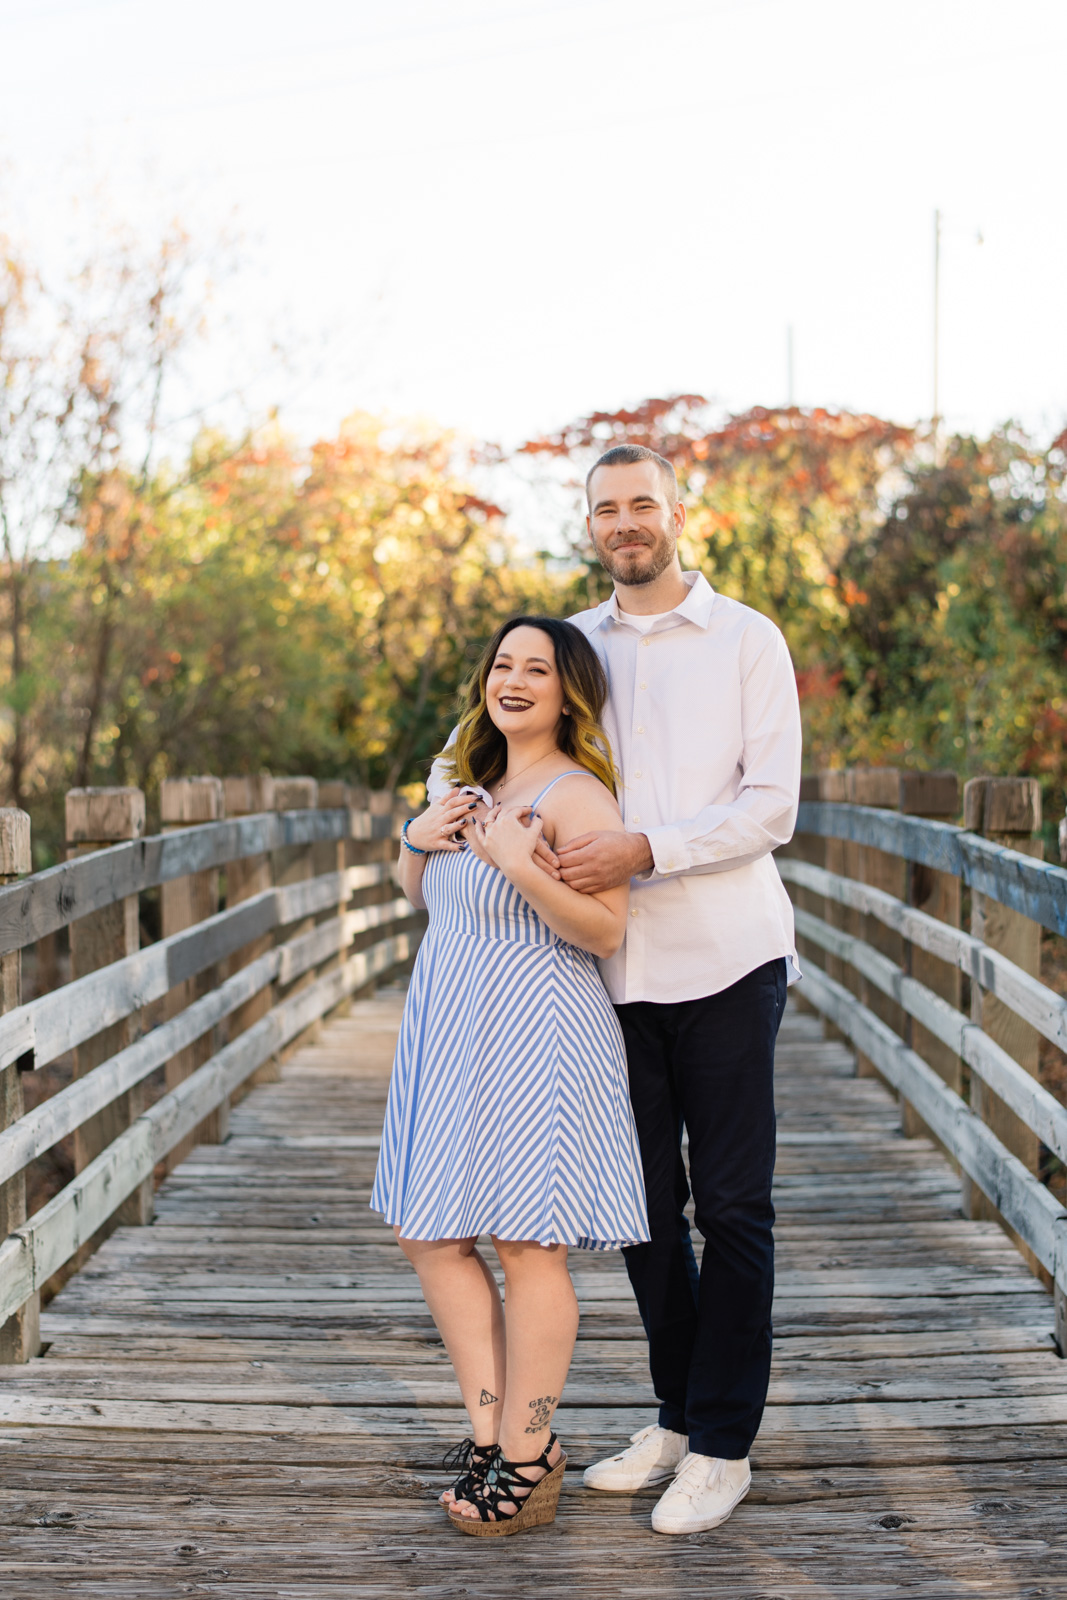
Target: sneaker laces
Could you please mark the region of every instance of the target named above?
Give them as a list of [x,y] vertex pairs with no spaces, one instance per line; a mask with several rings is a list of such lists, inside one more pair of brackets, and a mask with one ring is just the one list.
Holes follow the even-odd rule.
[[659,1430],[659,1424],[651,1424],[640,1430],[631,1436],[631,1444],[639,1444]]
[[709,1458],[690,1452],[682,1459],[670,1491],[672,1495],[680,1494],[692,1499],[693,1495],[715,1485],[722,1476],[726,1465],[723,1459],[713,1458],[710,1469],[707,1464]]

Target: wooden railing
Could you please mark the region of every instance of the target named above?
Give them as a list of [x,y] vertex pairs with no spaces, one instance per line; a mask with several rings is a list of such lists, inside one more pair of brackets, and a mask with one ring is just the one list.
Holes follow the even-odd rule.
[[[167,781],[161,795],[164,832],[144,838],[145,799],[138,790],[75,790],[67,798],[68,860],[28,877],[30,820],[22,811],[0,811],[0,1216],[0,1360],[24,1360],[37,1353],[39,1292],[58,1271],[81,1259],[117,1221],[151,1221],[154,1179],[195,1142],[224,1139],[230,1098],[254,1077],[276,1076],[280,1057],[319,1019],[368,986],[403,970],[416,950],[424,919],[397,893],[393,869],[402,810],[391,794],[358,792],[308,779],[205,779]],[[35,1158],[73,1134],[75,1177],[32,1215],[26,1216],[25,1171]],[[38,973],[55,972],[55,935],[69,928],[71,981],[22,1002],[21,954],[36,945]],[[23,1078],[61,1058],[73,1060],[73,1080],[32,1109],[24,1109]],[[140,949],[140,898],[159,894],[162,938]]]
[[[1067,1052],[1067,1000],[1040,980],[1042,930],[1067,936],[1067,870],[1040,860],[1040,792],[1029,779],[977,779],[965,786],[963,827],[936,818],[959,813],[955,776],[877,770],[826,773],[805,781],[796,837],[776,858],[793,900],[804,974],[798,995],[857,1048],[859,1071],[878,1073],[899,1096],[905,1133],[930,1132],[959,1167],[963,1213],[999,1219],[1055,1294],[1057,1333],[1061,1354],[1067,1353],[1067,1212],[1041,1179],[1049,1155],[1067,1165],[1067,1107],[1037,1079],[1040,1038]],[[970,932],[959,926],[964,898],[970,898]],[[962,978],[970,988],[969,1007],[963,1010]]]

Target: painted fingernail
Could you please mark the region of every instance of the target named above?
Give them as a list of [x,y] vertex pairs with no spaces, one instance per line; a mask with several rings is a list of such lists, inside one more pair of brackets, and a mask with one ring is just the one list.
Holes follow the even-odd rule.
[[477,802],[471,802],[467,809],[471,810],[475,810],[477,806]]

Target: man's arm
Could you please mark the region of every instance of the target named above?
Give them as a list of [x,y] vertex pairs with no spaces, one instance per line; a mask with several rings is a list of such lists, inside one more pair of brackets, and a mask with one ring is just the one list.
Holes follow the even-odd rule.
[[777,630],[743,675],[741,690],[743,743],[741,782],[736,797],[728,803],[705,807],[692,818],[652,829],[647,834],[656,877],[729,870],[754,861],[790,840],[796,823],[801,767],[801,724],[795,674],[784,639]]
[[642,877],[670,877],[730,870],[762,857],[792,837],[798,804],[801,757],[801,727],[795,675],[783,637],[776,631],[745,671],[742,680],[743,773],[737,796],[730,802],[705,807],[694,816],[618,840],[593,836],[576,840],[558,853],[564,881],[583,892],[597,892],[626,873]]
[[[427,801],[431,804],[442,797],[454,785],[448,774],[448,763],[443,753],[433,761],[427,783]],[[455,741],[457,731],[454,727],[445,745],[445,750],[449,749]]]

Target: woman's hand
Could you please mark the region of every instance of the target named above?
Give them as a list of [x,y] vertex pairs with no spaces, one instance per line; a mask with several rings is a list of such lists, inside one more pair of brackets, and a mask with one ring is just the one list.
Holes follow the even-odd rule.
[[541,818],[528,806],[496,806],[483,823],[479,823],[469,832],[476,832],[477,837],[489,860],[507,875],[522,868],[532,860],[541,832]]
[[475,797],[454,787],[410,822],[407,829],[407,839],[416,849],[428,852],[439,850],[455,851],[461,847],[452,837],[479,808],[479,803]]

